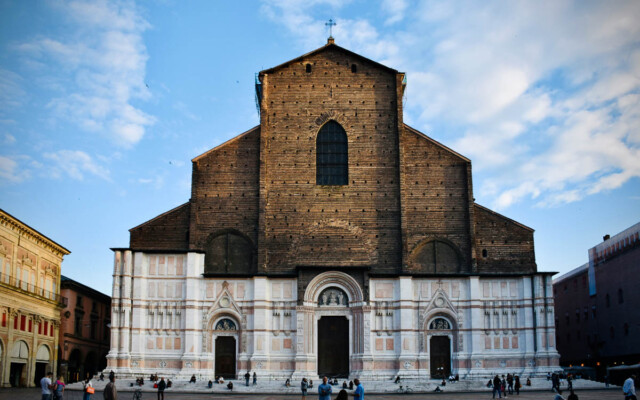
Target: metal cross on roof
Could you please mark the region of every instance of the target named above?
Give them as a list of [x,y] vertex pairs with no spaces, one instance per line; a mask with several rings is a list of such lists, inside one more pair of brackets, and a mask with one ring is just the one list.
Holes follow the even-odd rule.
[[332,27],[337,25],[336,22],[333,21],[333,19],[329,19],[329,22],[324,24],[326,25],[324,26],[329,26],[330,31],[330,35],[329,38],[332,38]]

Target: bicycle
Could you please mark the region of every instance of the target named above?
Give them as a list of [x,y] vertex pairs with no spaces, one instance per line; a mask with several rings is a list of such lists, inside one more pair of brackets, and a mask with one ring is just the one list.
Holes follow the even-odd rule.
[[413,393],[413,389],[407,386],[405,387],[402,385],[401,384],[397,390],[398,393],[406,394]]
[[142,398],[142,390],[140,389],[136,389],[133,393],[133,400],[141,400]]

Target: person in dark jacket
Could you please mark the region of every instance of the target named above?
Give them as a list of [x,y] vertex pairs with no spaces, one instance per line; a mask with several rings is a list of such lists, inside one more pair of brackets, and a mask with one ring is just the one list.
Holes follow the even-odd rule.
[[491,398],[495,398],[496,393],[498,394],[498,398],[501,398],[501,381],[499,375],[496,375],[493,380],[493,397]]
[[158,400],[164,400],[164,392],[166,388],[166,383],[164,379],[164,377],[161,377],[160,381],[158,384],[158,389],[157,396]]

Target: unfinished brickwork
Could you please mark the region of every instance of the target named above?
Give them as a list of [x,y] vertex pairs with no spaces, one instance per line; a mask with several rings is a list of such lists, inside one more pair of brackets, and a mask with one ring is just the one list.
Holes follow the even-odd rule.
[[[206,380],[219,375],[235,378],[247,369],[277,378],[317,377],[321,373],[366,378],[435,377],[438,370],[466,375],[490,375],[501,369],[529,375],[551,372],[559,359],[553,343],[553,320],[550,316],[550,275],[536,272],[532,230],[474,203],[470,160],[403,123],[404,74],[337,46],[331,38],[326,46],[259,74],[256,92],[260,110],[260,125],[193,159],[191,201],[132,230],[130,249],[115,249],[112,344],[108,368],[123,374],[165,373],[189,378],[193,373]],[[330,331],[350,350],[339,354],[325,348]],[[221,363],[234,353],[236,362]],[[329,363],[336,371],[322,371]]]
[[130,229],[130,246],[137,249],[174,251],[179,250],[184,251],[188,250],[189,230],[190,203],[186,203],[134,228]]

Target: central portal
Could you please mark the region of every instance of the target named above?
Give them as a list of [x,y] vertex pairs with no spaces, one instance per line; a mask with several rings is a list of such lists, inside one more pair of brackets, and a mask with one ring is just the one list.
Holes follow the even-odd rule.
[[221,376],[226,379],[236,379],[236,341],[234,337],[230,336],[221,336],[216,338],[215,343],[215,376]]
[[347,378],[349,374],[349,328],[348,319],[343,316],[323,316],[318,322],[318,374],[321,376]]
[[430,342],[430,356],[431,378],[445,379],[451,375],[451,363],[450,340],[448,336],[432,336]]

